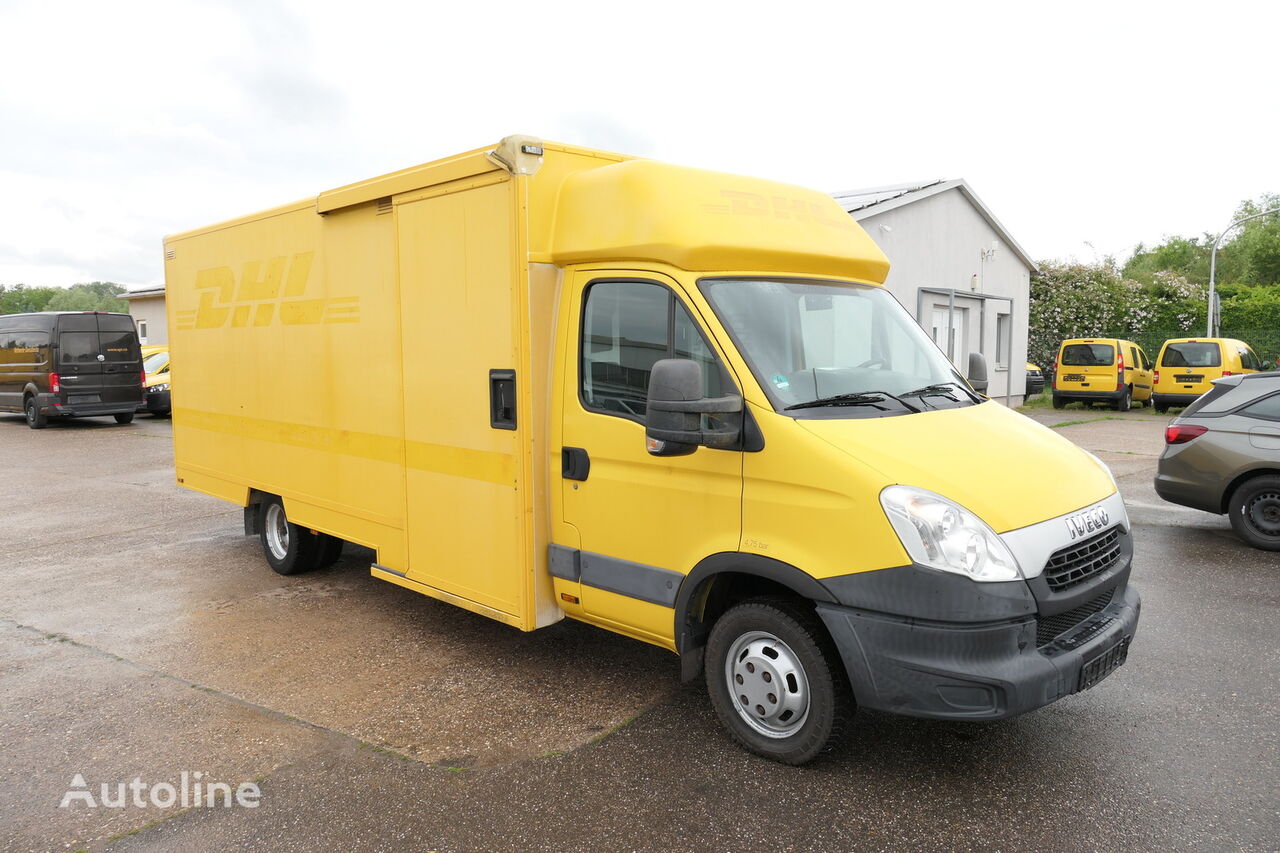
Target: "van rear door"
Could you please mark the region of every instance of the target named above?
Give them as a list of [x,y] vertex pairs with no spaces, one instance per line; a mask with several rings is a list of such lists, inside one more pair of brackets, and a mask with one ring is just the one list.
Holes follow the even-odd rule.
[[132,317],[116,314],[97,314],[100,353],[105,358],[102,362],[101,397],[103,403],[119,403],[140,402],[142,398],[142,360],[135,325]]
[[56,370],[61,378],[62,401],[69,405],[84,404],[141,402],[141,357],[132,318],[122,315],[84,313],[61,315],[58,325],[58,360]]
[[1107,340],[1082,340],[1064,344],[1060,357],[1055,387],[1059,390],[1083,392],[1112,393],[1118,389],[1115,342]]

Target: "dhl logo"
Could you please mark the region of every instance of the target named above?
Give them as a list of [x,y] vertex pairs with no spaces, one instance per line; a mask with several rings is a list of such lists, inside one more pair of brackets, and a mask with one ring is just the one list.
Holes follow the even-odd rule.
[[359,297],[305,298],[314,256],[314,252],[302,252],[289,257],[277,257],[264,261],[249,261],[244,264],[238,284],[233,268],[225,266],[197,270],[195,288],[199,295],[198,306],[193,310],[177,311],[177,328],[183,330],[220,328],[229,325],[233,327],[268,326],[277,323],[292,326],[359,322]]
[[769,196],[743,191],[721,190],[720,195],[727,202],[720,204],[704,204],[703,208],[707,213],[764,217],[803,222],[811,222],[843,230],[857,230],[853,220],[847,216],[833,216],[826,206],[806,199],[780,196]]

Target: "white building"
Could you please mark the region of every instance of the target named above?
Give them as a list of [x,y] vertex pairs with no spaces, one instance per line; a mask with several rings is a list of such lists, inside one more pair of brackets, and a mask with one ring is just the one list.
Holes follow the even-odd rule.
[[1028,321],[1029,278],[1036,265],[963,180],[938,181],[833,193],[887,255],[891,269],[885,285],[918,320],[963,374],[967,374],[970,352],[981,352],[987,359],[990,383],[987,394],[1016,407],[1024,398]]
[[143,345],[167,345],[167,318],[164,286],[126,292],[119,297],[129,301],[129,312],[134,318],[138,328],[139,341]]

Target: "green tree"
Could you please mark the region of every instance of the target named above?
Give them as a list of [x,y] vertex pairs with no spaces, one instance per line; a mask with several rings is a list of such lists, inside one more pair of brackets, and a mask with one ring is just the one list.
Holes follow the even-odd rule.
[[10,286],[0,285],[0,314],[26,313],[46,310],[46,305],[53,296],[60,292],[60,288],[48,287],[29,287],[23,283]]

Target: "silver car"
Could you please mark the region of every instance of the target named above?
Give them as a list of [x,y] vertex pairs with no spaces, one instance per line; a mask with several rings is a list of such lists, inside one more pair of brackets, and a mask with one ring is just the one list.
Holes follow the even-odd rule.
[[1280,373],[1260,373],[1224,377],[1213,381],[1213,387],[1184,410],[1166,429],[1166,446],[1158,464],[1155,489],[1167,501],[1217,514],[1227,513],[1237,534],[1253,547],[1273,551],[1280,550]]

